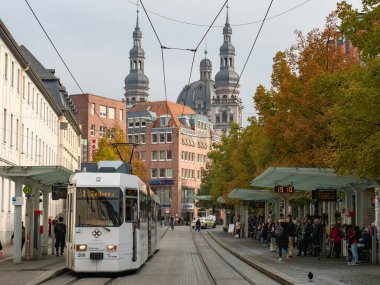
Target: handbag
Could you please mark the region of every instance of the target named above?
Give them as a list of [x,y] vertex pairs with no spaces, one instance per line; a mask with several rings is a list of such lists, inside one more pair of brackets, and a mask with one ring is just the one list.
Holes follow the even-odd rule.
[[4,251],[2,250],[0,250],[0,257],[4,257],[5,255]]

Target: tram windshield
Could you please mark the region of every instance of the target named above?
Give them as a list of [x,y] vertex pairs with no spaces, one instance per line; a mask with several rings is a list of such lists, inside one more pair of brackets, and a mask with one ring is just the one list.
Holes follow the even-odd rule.
[[119,227],[123,220],[123,213],[122,209],[123,199],[122,200],[123,194],[120,188],[77,188],[76,193],[77,198],[76,205],[76,227],[91,227],[95,226],[104,227]]

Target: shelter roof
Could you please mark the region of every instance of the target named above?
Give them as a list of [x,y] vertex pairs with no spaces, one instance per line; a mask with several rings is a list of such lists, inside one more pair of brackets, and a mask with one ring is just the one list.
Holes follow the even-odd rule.
[[11,179],[17,177],[24,177],[27,183],[38,183],[44,186],[51,186],[56,184],[65,183],[69,182],[69,178],[73,173],[72,171],[62,166],[0,166],[0,176],[7,177]]
[[270,167],[251,181],[251,185],[254,187],[273,187],[276,185],[293,185],[296,191],[308,191],[317,189],[330,188],[338,189],[346,187],[350,185],[357,188],[359,187],[366,188],[375,186],[372,180],[362,179],[354,175],[344,176],[338,176],[334,169],[318,168],[309,168],[287,167]]
[[234,189],[229,193],[228,197],[232,199],[245,200],[269,200],[280,197],[277,193],[275,193],[271,192],[267,190],[263,190],[245,189]]

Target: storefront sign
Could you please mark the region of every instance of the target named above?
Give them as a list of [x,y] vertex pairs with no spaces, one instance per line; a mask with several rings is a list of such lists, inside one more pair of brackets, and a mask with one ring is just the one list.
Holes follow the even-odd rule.
[[194,208],[194,204],[192,203],[185,203],[187,204],[182,204],[182,209],[187,210],[193,210]]
[[150,181],[150,185],[174,185],[174,179],[153,179],[151,180]]

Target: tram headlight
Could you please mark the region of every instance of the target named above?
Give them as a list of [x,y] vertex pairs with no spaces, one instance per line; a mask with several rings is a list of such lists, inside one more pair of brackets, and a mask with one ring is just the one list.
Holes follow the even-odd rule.
[[107,251],[116,251],[116,247],[117,249],[116,245],[107,245]]
[[76,247],[76,251],[87,251],[87,245],[79,244],[77,244]]

